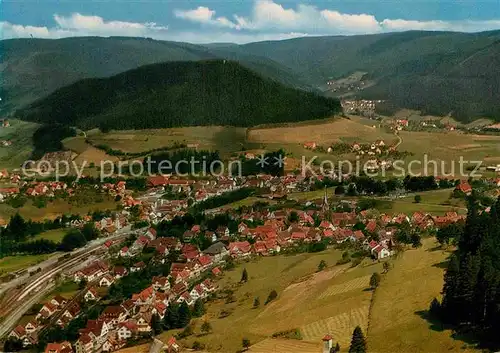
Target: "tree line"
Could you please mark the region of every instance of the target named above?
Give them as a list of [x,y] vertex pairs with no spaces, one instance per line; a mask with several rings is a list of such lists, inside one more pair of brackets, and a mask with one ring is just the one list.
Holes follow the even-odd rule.
[[227,204],[238,201],[242,200],[254,194],[256,190],[253,188],[248,187],[245,187],[230,191],[229,191],[217,196],[211,197],[203,201],[198,202],[191,207],[194,212],[201,212],[205,210],[220,207]]
[[93,223],[87,223],[80,229],[72,229],[68,230],[60,242],[56,242],[45,239],[29,240],[33,237],[46,231],[65,228],[70,221],[80,219],[78,215],[69,216],[62,216],[52,220],[47,220],[43,222],[26,221],[21,215],[17,214],[12,216],[7,226],[0,231],[0,237],[2,240],[2,245],[0,248],[0,257],[18,254],[28,254],[32,255],[47,254],[59,251],[71,251],[76,248],[84,246],[87,242],[95,239],[99,236],[99,232]]
[[185,143],[175,142],[170,146],[165,146],[143,151],[139,152],[126,152],[118,149],[114,149],[108,145],[104,144],[94,144],[90,139],[86,139],[86,143],[94,147],[103,151],[107,154],[111,156],[134,158],[143,156],[158,152],[161,152],[178,149],[185,148],[188,146]]
[[444,277],[443,296],[441,305],[436,298],[431,305],[430,313],[447,324],[453,325],[458,332],[473,334],[478,340],[482,347],[498,350],[500,346],[500,294],[500,197],[491,208],[490,212],[484,212],[473,194],[468,200],[468,214],[464,228],[452,227],[441,233],[443,243],[451,238],[459,247],[450,258]]

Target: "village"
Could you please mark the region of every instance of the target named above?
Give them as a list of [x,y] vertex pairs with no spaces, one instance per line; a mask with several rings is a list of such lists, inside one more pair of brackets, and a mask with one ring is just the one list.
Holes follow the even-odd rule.
[[[205,214],[212,219],[222,214],[232,224],[222,221],[219,225],[207,227],[207,223],[183,222],[180,235],[172,236],[161,224],[172,225],[189,216],[189,207],[243,188],[251,187],[260,190],[267,200],[269,195],[288,194],[298,190],[308,190],[318,181],[294,175],[275,177],[268,175],[260,175],[239,180],[225,177],[197,181],[166,176],[151,177],[147,181],[147,191],[138,196],[128,190],[126,181],[97,184],[92,187],[119,199],[123,209],[94,222],[89,216],[70,225],[79,228],[92,221],[103,237],[110,237],[136,221],[146,226],[124,239],[107,241],[101,246],[106,256],[63,276],[67,279],[78,283],[81,289],[77,296],[68,298],[57,295],[45,303],[34,317],[25,324],[16,326],[8,336],[21,342],[24,348],[39,345],[38,337],[55,328],[66,329],[85,316],[84,327],[78,327],[78,337],[72,342],[48,342],[44,352],[86,353],[97,352],[111,352],[137,342],[143,342],[154,334],[158,321],[164,321],[170,307],[182,305],[190,310],[218,296],[218,279],[228,267],[252,258],[294,253],[317,247],[321,249],[347,245],[358,249],[374,261],[382,261],[405,249],[398,236],[401,229],[409,229],[418,236],[435,233],[437,229],[465,220],[465,215],[451,212],[438,216],[423,212],[388,214],[371,210],[359,210],[356,199],[334,201],[325,188],[322,198],[294,203],[292,207],[249,206],[238,209],[220,207]],[[4,175],[19,186],[1,192],[4,198],[15,197],[21,192],[30,197],[42,195],[54,197],[63,192],[70,195],[80,186],[57,182],[28,182],[15,175],[8,176]],[[109,302],[109,289],[122,283],[127,276],[147,276],[147,286],[118,302],[106,306],[95,319],[88,319],[86,314],[96,303]],[[173,335],[163,347],[166,352],[180,352],[180,344]],[[466,195],[472,193],[472,187],[466,182],[456,182],[455,191]],[[168,272],[158,271],[169,263]]]

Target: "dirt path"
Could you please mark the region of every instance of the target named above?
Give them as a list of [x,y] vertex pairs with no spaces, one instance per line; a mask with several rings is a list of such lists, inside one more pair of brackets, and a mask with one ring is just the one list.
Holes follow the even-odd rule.
[[394,149],[397,149],[403,142],[403,140],[400,135],[397,131],[395,131],[395,135],[398,139],[398,143],[394,146]]

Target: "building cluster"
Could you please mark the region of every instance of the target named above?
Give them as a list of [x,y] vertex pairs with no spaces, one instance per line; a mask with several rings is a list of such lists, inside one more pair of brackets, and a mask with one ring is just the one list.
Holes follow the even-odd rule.
[[369,117],[373,117],[375,114],[376,105],[382,102],[381,100],[368,100],[362,99],[364,100],[342,100],[341,103],[344,113],[349,114],[357,114]]
[[[169,275],[153,277],[149,286],[119,304],[107,306],[97,319],[88,321],[86,327],[80,330],[78,339],[73,348],[77,353],[110,352],[125,346],[129,340],[151,334],[153,314],[163,319],[169,305],[184,303],[192,307],[198,299],[208,299],[218,288],[213,279],[220,275],[228,258],[243,259],[255,256],[272,256],[303,244],[328,241],[332,245],[351,241],[368,251],[374,259],[382,259],[394,255],[395,235],[401,224],[405,223],[423,230],[440,227],[464,220],[464,217],[452,212],[438,218],[418,211],[410,216],[404,214],[390,215],[366,211],[358,212],[330,212],[326,195],[324,199],[309,203],[310,209],[282,209],[278,210],[262,209],[248,209],[242,212],[229,211],[229,216],[239,221],[237,229],[230,230],[227,226],[220,226],[213,231],[204,228],[200,225],[195,225],[185,231],[181,239],[170,237],[158,237],[157,231],[153,228],[142,230],[130,245],[119,248],[114,256],[131,259],[129,266],[113,266],[103,261],[95,261],[74,272],[72,277],[75,282],[86,281],[86,287],[70,300],[57,296],[45,303],[33,320],[24,325],[17,326],[10,335],[19,339],[27,346],[37,343],[37,332],[50,325],[65,327],[82,313],[82,303],[92,303],[100,300],[108,287],[128,274],[144,270],[148,265],[142,261],[133,262],[134,258],[140,256],[145,248],[153,248],[155,256],[151,261],[165,263],[171,254],[176,254],[177,260],[171,264]],[[105,218],[95,225],[102,229],[122,226],[120,218]],[[202,251],[190,242],[200,235],[211,241],[212,245]],[[174,340],[170,341],[170,350],[179,345]],[[112,243],[103,245],[109,248]]]
[[[140,230],[135,238],[120,246],[113,255],[129,265],[114,265],[100,260],[92,262],[74,272],[71,278],[77,283],[86,282],[86,287],[71,299],[56,296],[45,303],[35,317],[26,324],[17,326],[9,335],[21,340],[26,347],[36,344],[38,332],[53,325],[65,327],[84,312],[84,307],[101,300],[107,288],[128,274],[143,271],[149,265],[137,258],[147,249],[154,249],[152,261],[160,265],[173,260],[168,274],[151,278],[150,285],[121,303],[107,306],[97,319],[88,321],[85,328],[80,330],[78,339],[72,346],[66,342],[50,344],[47,349],[53,351],[86,353],[115,351],[126,345],[127,341],[152,334],[152,316],[164,317],[170,305],[184,303],[192,307],[197,300],[205,300],[213,295],[217,290],[216,278],[222,274],[222,270],[229,259],[239,260],[257,256],[271,256],[296,249],[305,244],[321,243],[336,244],[352,242],[378,260],[392,256],[395,252],[396,234],[403,224],[422,230],[430,230],[443,227],[456,222],[463,222],[466,217],[450,211],[443,216],[434,216],[418,211],[411,215],[401,214],[390,215],[371,211],[331,211],[326,194],[322,200],[306,201],[295,208],[272,209],[251,207],[240,210],[223,210],[232,220],[236,221],[237,227],[220,226],[210,230],[197,223],[185,231],[180,238],[158,236],[155,227]],[[279,177],[261,175],[247,178],[218,178],[200,181],[175,179],[164,177],[150,180],[150,189],[145,198],[132,205],[126,205],[123,211],[95,222],[95,226],[104,234],[112,234],[128,226],[132,207],[138,206],[139,218],[153,224],[185,214],[186,210],[182,200],[171,200],[156,196],[168,193],[183,193],[189,196],[204,193],[212,196],[247,186],[269,190],[270,194],[300,190],[312,181],[301,176],[290,175]],[[104,184],[100,187],[103,192],[128,197],[125,182],[113,184]],[[52,183],[44,182],[28,186],[46,193],[69,188],[63,183]],[[467,195],[473,190],[467,182],[458,183],[456,189]],[[212,244],[202,251],[195,243],[201,236]],[[179,347],[175,339],[171,339],[166,348],[173,352]],[[345,201],[349,203],[349,210],[356,210],[356,201]],[[114,243],[110,241],[103,245],[109,250]],[[382,140],[373,144],[377,147],[385,146]]]
[[385,152],[389,149],[386,144],[384,140],[378,140],[372,143],[362,143],[354,142],[352,145],[352,151],[357,154],[360,155],[367,155],[371,156],[380,155]]

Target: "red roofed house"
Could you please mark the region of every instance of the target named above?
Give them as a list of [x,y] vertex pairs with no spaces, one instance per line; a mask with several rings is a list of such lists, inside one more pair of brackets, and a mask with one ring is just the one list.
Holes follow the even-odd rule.
[[232,257],[236,258],[237,257],[246,257],[251,255],[251,245],[248,241],[244,241],[242,242],[233,242],[229,243],[228,248],[229,246],[229,251]]
[[119,322],[117,333],[119,339],[122,340],[126,340],[135,336],[138,332],[138,327],[135,321],[136,320],[130,320],[120,323]]
[[92,287],[88,289],[84,296],[85,301],[96,301],[100,298],[98,294],[96,289],[93,287]]
[[20,325],[16,327],[10,332],[9,337],[17,338],[17,339],[21,340],[26,337],[26,331],[24,327]]
[[218,276],[222,274],[222,271],[218,268],[220,267],[216,267],[212,269],[212,274],[216,276]]
[[456,186],[455,190],[460,191],[467,195],[470,195],[472,192],[472,188],[470,184],[466,182],[462,182]]
[[89,334],[85,333],[79,337],[75,344],[75,348],[77,353],[91,353],[93,350],[93,342]]
[[198,257],[196,261],[199,263],[203,271],[209,268],[213,263],[211,257],[208,255],[204,255],[199,257]]
[[111,286],[114,282],[114,277],[109,274],[106,274],[105,276],[100,279],[99,284],[100,287],[107,287]]
[[180,348],[176,341],[176,339],[175,337],[171,337],[168,341],[165,348],[166,349],[166,353],[176,353],[180,351]]
[[267,249],[264,241],[258,241],[253,244],[253,249],[256,254],[261,255],[266,255],[267,253]]
[[29,321],[24,327],[27,334],[30,334],[36,331],[38,327],[38,323],[37,325],[36,321],[32,320],[33,321]]
[[303,146],[304,148],[313,150],[316,149],[317,146],[315,142],[305,142]]
[[43,319],[46,319],[53,315],[57,310],[57,307],[51,303],[49,302],[45,304],[44,305],[40,310],[38,314],[36,315],[35,319],[39,321]]
[[156,276],[152,278],[152,285],[155,291],[156,290],[161,290],[166,291],[170,290],[170,283],[168,277]]
[[65,342],[57,343],[50,343],[46,346],[45,351],[45,353],[72,353],[73,351],[71,344],[67,341],[63,341]]
[[132,295],[132,299],[136,304],[137,305],[142,305],[151,304],[153,300],[155,295],[153,286],[150,286],[138,294],[134,294]]
[[333,345],[333,339],[331,335],[327,335],[322,339],[323,343],[323,353],[329,353],[332,351]]
[[144,312],[139,314],[137,317],[137,323],[138,331],[141,333],[147,333],[151,331],[151,329],[152,313],[148,311],[149,312]]
[[195,301],[187,291],[186,291],[182,293],[177,300],[177,303],[181,303],[185,302],[188,306],[192,306],[193,305]]
[[129,248],[125,246],[125,247],[122,248],[119,252],[119,256],[124,257],[130,257],[131,255],[130,251],[129,253]]
[[153,176],[149,178],[148,179],[148,186],[150,187],[154,187],[163,186],[167,184],[167,180],[168,180],[165,176],[161,176],[161,175],[159,176]]
[[145,235],[149,237],[152,240],[156,239],[157,235],[157,231],[153,228],[149,228],[148,231],[146,231]]
[[351,237],[351,240],[356,241],[360,241],[364,240],[365,237],[362,231],[360,230],[356,230]]

